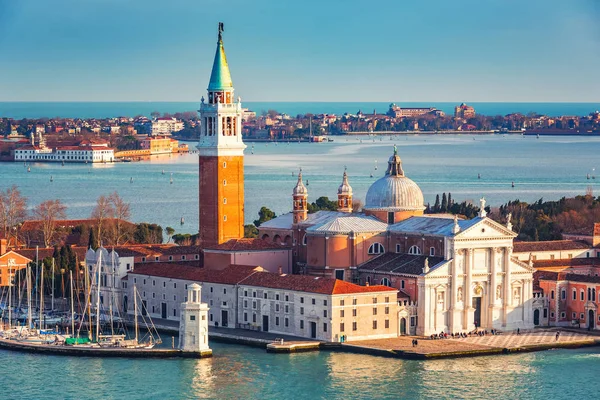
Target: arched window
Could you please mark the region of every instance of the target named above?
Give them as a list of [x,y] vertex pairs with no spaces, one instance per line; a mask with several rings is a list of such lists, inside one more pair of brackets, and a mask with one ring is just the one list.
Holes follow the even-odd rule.
[[385,252],[383,245],[380,243],[374,243],[369,247],[368,252],[369,255],[376,254],[381,254]]
[[369,285],[371,284],[371,277],[369,276],[367,276],[366,280],[366,284]]
[[306,233],[303,237],[302,241],[302,245],[306,246],[307,244],[307,238]]
[[418,246],[414,245],[409,248],[408,254],[415,255],[422,255],[421,250]]
[[391,283],[390,279],[389,279],[385,277],[381,279],[381,285],[388,286],[392,287]]

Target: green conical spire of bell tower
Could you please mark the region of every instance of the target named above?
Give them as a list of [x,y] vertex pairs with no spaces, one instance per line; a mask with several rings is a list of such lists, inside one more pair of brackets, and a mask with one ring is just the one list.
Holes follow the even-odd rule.
[[219,22],[219,26],[217,47],[210,79],[208,89],[210,91],[229,90],[233,90],[233,86],[229,69],[224,49],[222,37],[223,27],[223,23]]

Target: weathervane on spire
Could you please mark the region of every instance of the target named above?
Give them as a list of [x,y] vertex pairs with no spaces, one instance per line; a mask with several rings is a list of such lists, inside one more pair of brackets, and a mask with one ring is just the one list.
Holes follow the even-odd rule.
[[223,22],[219,22],[218,27],[218,40],[221,41],[222,39],[222,33],[224,30],[224,26]]

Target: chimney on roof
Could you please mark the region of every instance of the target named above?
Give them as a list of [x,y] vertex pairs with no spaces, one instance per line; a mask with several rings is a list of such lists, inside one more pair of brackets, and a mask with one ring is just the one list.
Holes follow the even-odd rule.
[[282,266],[279,266],[278,269],[278,273],[279,275],[283,275]]
[[6,253],[7,251],[7,240],[5,239],[0,239],[0,255],[2,255]]

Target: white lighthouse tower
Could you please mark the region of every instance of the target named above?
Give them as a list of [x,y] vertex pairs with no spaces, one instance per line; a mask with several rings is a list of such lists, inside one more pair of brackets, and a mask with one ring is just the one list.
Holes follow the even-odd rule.
[[182,352],[191,353],[196,353],[197,356],[204,357],[210,357],[213,351],[209,348],[208,341],[208,314],[209,308],[206,303],[201,303],[201,286],[195,283],[188,286],[188,294],[186,302],[181,303],[180,316],[179,339],[179,348]]

